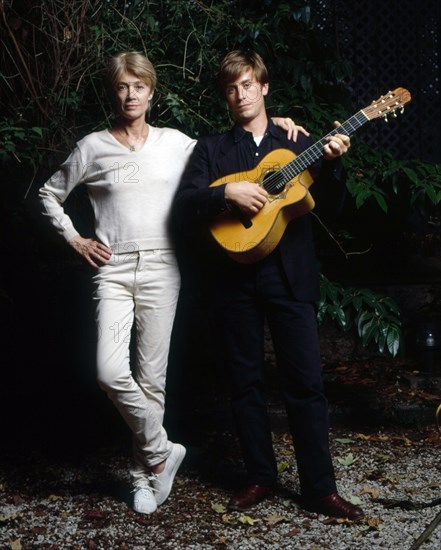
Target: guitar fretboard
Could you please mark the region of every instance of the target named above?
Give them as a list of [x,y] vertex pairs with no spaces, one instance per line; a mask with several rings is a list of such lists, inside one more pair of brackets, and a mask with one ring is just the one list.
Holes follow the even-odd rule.
[[323,147],[329,142],[327,138],[337,134],[350,135],[370,120],[361,109],[359,112],[354,115],[304,151],[294,159],[286,164],[279,170],[266,177],[264,181],[264,186],[267,191],[274,194],[281,192],[286,184],[299,174],[311,166],[316,161],[323,156]]

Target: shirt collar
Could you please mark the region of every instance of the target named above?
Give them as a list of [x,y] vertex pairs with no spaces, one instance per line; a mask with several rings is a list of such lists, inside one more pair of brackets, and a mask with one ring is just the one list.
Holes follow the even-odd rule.
[[[240,125],[236,124],[232,129],[235,144],[243,139],[246,135],[251,135],[251,132],[244,130]],[[269,134],[276,139],[280,139],[280,134],[277,126],[273,122],[270,117],[268,120],[268,125],[265,134],[265,136]]]

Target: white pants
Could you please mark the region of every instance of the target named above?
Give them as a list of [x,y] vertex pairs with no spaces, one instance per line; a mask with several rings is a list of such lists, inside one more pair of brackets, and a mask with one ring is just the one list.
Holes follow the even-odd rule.
[[[94,278],[96,285],[94,297],[97,301],[97,376],[99,385],[113,402],[132,431],[134,444],[134,465],[131,475],[134,481],[145,478],[151,467],[164,461],[170,453],[167,434],[163,427],[166,372],[170,341],[180,283],[179,272],[174,254],[171,250],[149,250],[125,254],[113,255],[108,263],[100,268]],[[130,352],[129,347],[133,322],[136,330],[136,364],[130,367]]]

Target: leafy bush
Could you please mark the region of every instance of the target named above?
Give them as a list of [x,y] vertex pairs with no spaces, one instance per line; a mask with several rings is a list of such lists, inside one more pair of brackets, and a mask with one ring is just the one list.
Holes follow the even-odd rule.
[[321,295],[318,305],[317,317],[320,325],[329,318],[345,331],[349,331],[352,327],[356,325],[358,335],[363,345],[367,347],[374,341],[380,353],[387,352],[394,356],[398,353],[402,337],[400,312],[394,301],[390,298],[367,289],[345,288],[340,285],[330,281],[322,273],[321,278]]

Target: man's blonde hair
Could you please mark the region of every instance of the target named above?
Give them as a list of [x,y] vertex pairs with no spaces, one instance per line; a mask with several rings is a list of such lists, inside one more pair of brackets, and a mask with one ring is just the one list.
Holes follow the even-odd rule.
[[226,86],[235,80],[245,71],[250,68],[252,69],[257,80],[262,85],[268,83],[268,70],[260,55],[253,51],[233,50],[227,54],[221,62],[219,78],[222,90],[225,91]]

